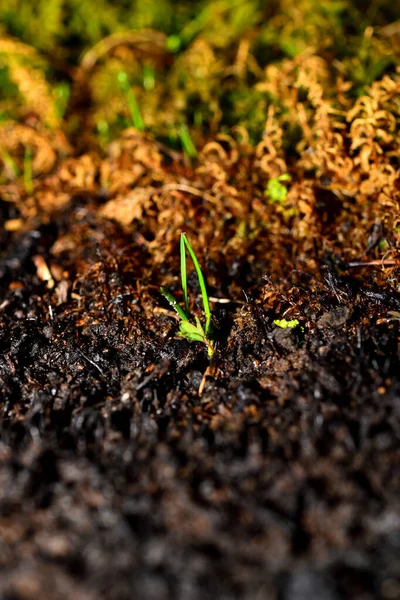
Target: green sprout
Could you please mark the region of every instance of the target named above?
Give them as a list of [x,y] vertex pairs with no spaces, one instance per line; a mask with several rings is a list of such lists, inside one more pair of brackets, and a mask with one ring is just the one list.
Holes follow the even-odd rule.
[[278,327],[283,329],[294,328],[298,326],[300,322],[296,319],[294,319],[289,321],[285,319],[276,319],[278,320],[274,320],[274,324]]
[[279,204],[280,206],[284,206],[288,192],[287,187],[281,183],[292,180],[289,174],[286,173],[274,178],[271,178],[268,182],[265,194],[268,198],[271,203],[275,204]]
[[[208,296],[205,281],[197,258],[187,238],[185,233],[181,233],[180,240],[180,257],[181,279],[184,303],[183,309],[172,294],[162,287],[160,291],[168,301],[181,319],[179,326],[180,331],[179,336],[191,341],[199,341],[204,343],[207,347],[209,358],[215,353],[212,333],[211,318],[211,314]],[[201,292],[205,318],[204,328],[197,316],[194,316],[195,324],[190,322],[189,302],[188,297],[186,260],[186,250],[192,260],[197,276]]]

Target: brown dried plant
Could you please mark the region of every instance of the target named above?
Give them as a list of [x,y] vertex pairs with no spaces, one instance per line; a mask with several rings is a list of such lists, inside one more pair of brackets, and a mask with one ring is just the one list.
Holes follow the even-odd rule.
[[0,37],[0,65],[7,66],[9,79],[17,86],[20,100],[20,105],[26,110],[34,111],[40,118],[44,124],[53,129],[57,128],[60,124],[51,87],[47,81],[45,75],[46,63],[32,47],[10,37]]

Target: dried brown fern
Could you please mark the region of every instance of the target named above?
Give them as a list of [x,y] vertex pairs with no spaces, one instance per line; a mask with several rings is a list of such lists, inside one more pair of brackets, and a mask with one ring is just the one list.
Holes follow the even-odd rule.
[[51,87],[47,81],[45,75],[45,71],[46,63],[38,54],[35,49],[12,38],[8,37],[0,37],[0,64],[7,66],[10,80],[17,86],[21,104],[27,109],[35,112],[48,127],[55,129],[60,125],[55,103],[52,93]]

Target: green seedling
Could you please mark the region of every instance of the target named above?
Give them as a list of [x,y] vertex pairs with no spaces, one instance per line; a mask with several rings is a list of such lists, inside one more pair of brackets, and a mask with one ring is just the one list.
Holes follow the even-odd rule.
[[[162,287],[161,292],[174,309],[180,318],[179,331],[179,336],[191,341],[199,341],[204,343],[207,347],[209,357],[212,357],[215,351],[213,342],[211,320],[211,314],[208,295],[204,278],[197,258],[184,232],[180,237],[180,257],[181,279],[184,304],[184,308],[182,308],[173,295]],[[194,316],[195,325],[190,321],[190,317],[187,281],[186,251],[192,260],[197,276],[201,292],[205,318],[204,327],[198,317]]]
[[279,320],[274,320],[274,324],[278,327],[283,329],[287,329],[289,328],[293,329],[299,325],[299,320],[295,319],[289,321],[285,319],[277,319]]
[[286,173],[274,178],[271,178],[268,182],[265,192],[265,194],[268,198],[270,203],[277,204],[284,206],[288,192],[287,187],[281,182],[287,182],[291,180],[290,175]]
[[118,81],[121,89],[125,96],[129,110],[131,118],[132,125],[139,131],[144,131],[144,122],[142,117],[140,111],[136,98],[132,89],[129,83],[127,73],[123,71],[118,73]]

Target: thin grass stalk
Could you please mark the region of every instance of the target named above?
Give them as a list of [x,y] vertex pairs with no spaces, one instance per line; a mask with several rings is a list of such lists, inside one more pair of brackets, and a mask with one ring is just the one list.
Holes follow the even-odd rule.
[[185,233],[181,233],[181,238],[184,242],[194,265],[198,279],[201,291],[205,317],[206,317],[205,332],[207,336],[210,330],[211,318],[211,313],[205,281],[199,263],[195,254],[187,238]]
[[184,302],[185,311],[187,316],[189,316],[188,288],[187,287],[187,273],[186,260],[185,237],[185,233],[182,233],[180,239],[180,259],[181,277],[182,287]]

